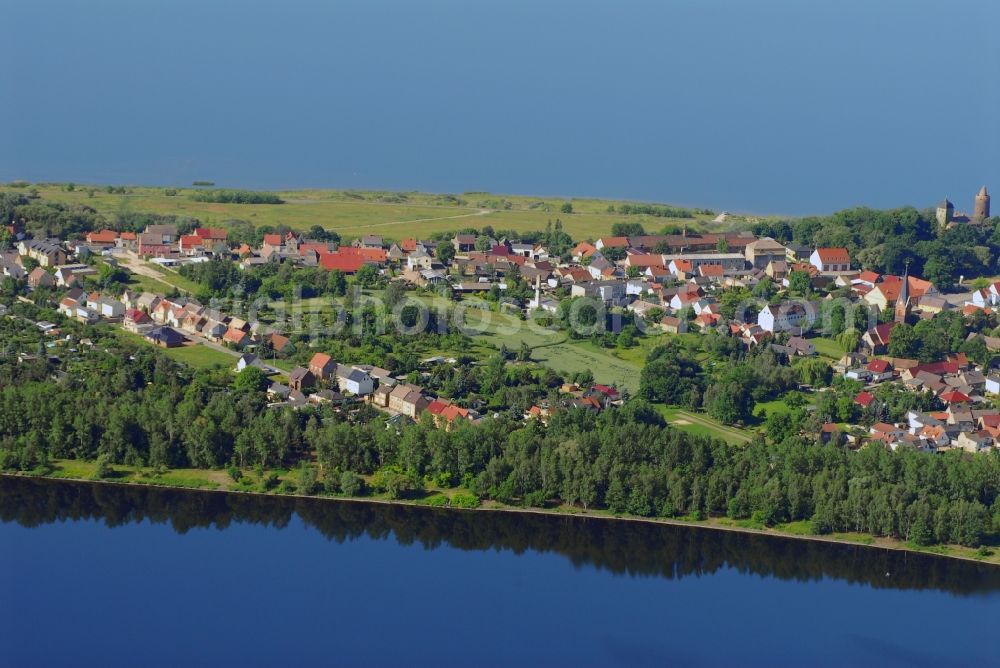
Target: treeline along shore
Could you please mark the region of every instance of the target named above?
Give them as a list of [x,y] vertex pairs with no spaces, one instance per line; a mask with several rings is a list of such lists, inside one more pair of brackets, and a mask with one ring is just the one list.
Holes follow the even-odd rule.
[[169,525],[179,534],[203,528],[224,529],[234,524],[252,524],[279,530],[299,520],[331,541],[342,542],[365,537],[433,548],[442,545],[469,551],[496,550],[551,552],[563,556],[578,566],[590,566],[619,574],[676,578],[709,574],[728,567],[761,576],[800,581],[833,578],[879,588],[938,590],[963,595],[1000,589],[1000,570],[986,564],[951,560],[934,556],[860,545],[838,544],[732,531],[708,530],[653,522],[607,521],[598,518],[519,511],[515,513],[428,508],[395,503],[173,489],[104,482],[57,481],[7,475],[0,477],[0,520],[30,527],[65,521],[97,521],[113,528],[144,522]]

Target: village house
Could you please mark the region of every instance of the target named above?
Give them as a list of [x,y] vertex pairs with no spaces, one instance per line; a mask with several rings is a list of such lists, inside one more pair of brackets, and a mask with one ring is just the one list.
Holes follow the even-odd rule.
[[86,264],[71,264],[56,267],[55,276],[57,285],[61,287],[70,287],[77,284],[82,285],[86,277],[96,276],[97,272],[94,268]]
[[680,271],[687,273],[697,272],[699,268],[705,265],[721,266],[724,273],[728,273],[745,269],[748,262],[742,253],[698,253],[696,254],[672,255],[662,255],[663,262],[675,275]]
[[968,452],[977,453],[990,450],[994,446],[995,440],[987,431],[979,431],[975,432],[963,431],[954,442],[954,445]]
[[138,234],[137,252],[140,256],[147,257],[158,257],[170,254],[173,249],[173,237],[161,234],[146,232]]
[[184,344],[186,340],[184,336],[172,328],[167,326],[159,326],[151,329],[145,334],[145,338],[154,344],[161,347],[168,348],[178,347]]
[[881,359],[873,359],[865,366],[866,370],[870,373],[872,382],[881,382],[893,379],[893,368],[891,362]]
[[791,336],[787,342],[788,347],[795,351],[795,354],[799,356],[812,356],[816,354],[815,346],[811,342],[804,338],[797,336]]
[[67,253],[61,246],[57,240],[43,240],[27,239],[18,242],[18,251],[20,255],[29,257],[33,259],[42,267],[50,267],[67,264]]
[[432,259],[430,255],[421,248],[409,254],[406,260],[406,267],[411,270],[431,269],[432,265]]
[[659,324],[661,328],[665,333],[678,334],[686,331],[686,322],[680,318],[673,316],[663,316]]
[[308,368],[319,381],[326,381],[332,378],[337,369],[337,363],[333,361],[330,355],[323,353],[315,353],[310,360]]
[[249,353],[243,353],[239,358],[235,367],[235,371],[238,373],[249,367],[254,367],[263,369],[263,364],[255,354]]
[[893,328],[896,326],[897,322],[888,322],[876,326],[866,331],[862,338],[862,343],[869,352],[873,355],[882,354],[887,350]]
[[287,355],[293,353],[296,348],[289,338],[281,334],[272,332],[267,337],[267,341],[273,351],[280,355]]
[[809,304],[809,308],[800,303],[784,303],[779,305],[766,305],[758,314],[757,324],[765,331],[770,333],[801,330],[810,327],[816,320],[816,309]]
[[754,268],[759,269],[763,269],[773,262],[785,262],[787,252],[786,247],[769,237],[763,237],[747,244],[744,251],[745,260]]
[[364,397],[365,401],[380,408],[388,408],[390,395],[392,390],[392,386],[383,384],[379,384],[372,392]]
[[335,371],[335,375],[339,390],[342,392],[349,392],[355,395],[363,396],[371,393],[374,389],[374,381],[368,374],[361,370],[342,364],[338,364]]
[[294,390],[301,391],[314,386],[316,382],[316,378],[312,372],[308,369],[303,367],[296,367],[289,373],[289,387]]
[[405,415],[415,420],[421,412],[426,409],[430,402],[424,396],[421,388],[417,386],[407,383],[402,383],[394,387],[389,394],[388,403],[388,409],[393,412]]
[[571,288],[571,297],[587,297],[599,299],[608,304],[616,304],[622,301],[626,296],[626,284],[622,281],[593,281],[585,283],[573,284]]
[[850,256],[847,248],[817,248],[813,252],[808,261],[821,273],[845,272],[850,270]]
[[222,342],[229,345],[238,350],[243,348],[250,343],[250,337],[248,333],[240,329],[230,326],[222,337]]
[[453,240],[453,246],[457,254],[463,254],[471,252],[475,250],[477,238],[475,234],[457,234]]
[[33,289],[54,287],[56,282],[52,275],[40,266],[33,269],[28,275],[27,281],[30,288]]
[[126,310],[123,321],[123,327],[128,331],[135,333],[140,333],[152,326],[152,320],[148,314],[141,310],[133,308]]
[[125,306],[119,301],[105,296],[98,295],[92,300],[88,299],[87,307],[93,310],[101,317],[107,319],[115,319],[123,317],[125,313]]
[[93,231],[86,234],[86,240],[89,245],[99,247],[109,247],[116,246],[119,236],[118,232],[106,229],[99,231]]

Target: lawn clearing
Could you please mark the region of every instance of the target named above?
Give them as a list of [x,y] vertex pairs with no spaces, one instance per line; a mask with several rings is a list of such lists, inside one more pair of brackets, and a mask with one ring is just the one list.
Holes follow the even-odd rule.
[[237,356],[199,343],[173,348],[163,349],[163,353],[174,360],[198,369],[212,368],[217,366],[228,367],[235,367]]
[[839,361],[845,354],[839,343],[832,339],[823,337],[810,338],[809,340],[815,347],[818,354],[833,361]]
[[741,444],[749,442],[752,438],[752,434],[745,430],[721,424],[712,418],[702,413],[695,413],[683,408],[659,405],[658,409],[670,425],[688,433],[720,439],[733,444]]

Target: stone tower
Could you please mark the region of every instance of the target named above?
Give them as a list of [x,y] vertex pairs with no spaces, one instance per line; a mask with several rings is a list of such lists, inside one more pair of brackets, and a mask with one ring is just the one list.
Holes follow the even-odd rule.
[[936,217],[937,221],[940,226],[946,226],[953,219],[954,208],[953,204],[946,198],[937,206],[936,213]]
[[910,313],[911,306],[909,296],[908,269],[908,265],[904,271],[901,289],[895,304],[894,319],[896,323],[905,323]]
[[984,185],[976,196],[974,206],[973,219],[980,222],[984,220],[990,216],[990,196],[985,185]]

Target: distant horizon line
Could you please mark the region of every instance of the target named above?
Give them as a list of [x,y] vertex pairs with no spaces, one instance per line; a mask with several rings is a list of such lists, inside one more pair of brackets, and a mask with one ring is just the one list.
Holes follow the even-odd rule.
[[[17,178],[1,182],[2,186],[11,187],[16,183],[23,183],[29,186],[47,186],[72,184],[79,187],[95,187],[120,186],[142,188],[208,189],[212,188],[276,193],[317,191],[408,194],[464,196],[478,194],[498,196],[531,197],[564,201],[589,200],[613,203],[627,203],[666,206],[695,210],[707,210],[717,215],[724,213],[730,215],[746,217],[802,219],[812,217],[828,216],[838,212],[855,208],[867,208],[884,211],[911,207],[918,211],[925,210],[935,211],[936,203],[920,206],[910,203],[881,207],[863,203],[843,206],[824,212],[800,213],[763,213],[747,210],[719,208],[703,205],[684,204],[659,200],[596,195],[565,195],[474,190],[452,191],[412,188],[309,186],[254,187],[221,184],[210,179],[195,179],[184,185],[175,184],[128,182],[123,183],[78,181],[70,179],[34,180]],[[212,185],[194,185],[201,180]],[[589,213],[574,213],[573,215],[597,215]],[[951,195],[944,198],[951,201]]]

